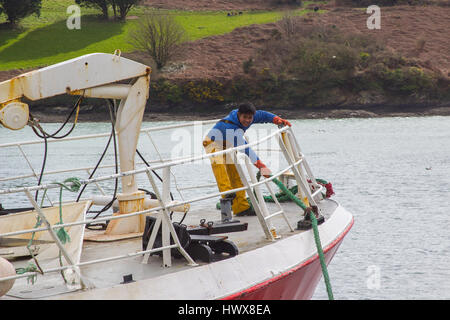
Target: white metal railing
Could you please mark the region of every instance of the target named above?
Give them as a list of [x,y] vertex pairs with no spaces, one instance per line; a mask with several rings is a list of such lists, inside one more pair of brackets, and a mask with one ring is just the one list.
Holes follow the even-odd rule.
[[[150,246],[145,250],[130,253],[123,255],[77,263],[72,262],[64,247],[55,236],[55,230],[61,228],[125,218],[157,212],[165,214],[159,215],[168,228],[174,228],[168,219],[167,213],[173,207],[201,201],[240,191],[245,189],[253,202],[262,227],[268,238],[274,240],[277,236],[272,232],[273,228],[270,224],[270,219],[281,213],[292,230],[279,203],[275,202],[281,210],[271,214],[266,210],[260,191],[256,198],[252,190],[257,190],[263,183],[267,186],[274,199],[276,198],[268,183],[291,170],[295,176],[299,187],[312,205],[316,203],[316,196],[322,193],[322,186],[317,183],[302,153],[290,127],[284,127],[256,141],[245,145],[206,154],[164,162],[158,165],[147,166],[134,170],[80,181],[81,185],[95,184],[101,181],[111,180],[121,177],[140,174],[146,174],[158,198],[160,206],[140,211],[117,216],[99,217],[95,219],[86,219],[82,221],[51,225],[47,222],[45,227],[41,227],[0,234],[0,238],[41,231],[48,231],[54,239],[56,244],[68,261],[68,265],[55,268],[50,268],[44,273],[61,271],[67,269],[72,269],[79,275],[81,283],[83,282],[79,267],[92,264],[144,255],[144,260],[152,253],[163,250],[163,258],[166,265],[170,265],[170,249],[175,248],[182,249],[174,230],[169,230],[176,243],[172,245],[163,242],[163,247],[154,249]],[[164,199],[164,195],[170,187],[169,173],[172,167],[181,165],[225,154],[231,154],[245,187],[242,187],[222,192],[218,192],[171,204]],[[274,137],[277,137],[282,151],[289,163],[287,167],[275,173],[270,178],[263,178],[259,181],[255,181],[251,175],[250,183],[246,178],[243,168],[249,157],[244,157],[244,163],[240,162],[237,155],[239,151],[260,144]],[[44,185],[27,187],[11,188],[0,190],[0,195],[15,193],[24,193],[45,223],[45,216],[41,215],[39,206],[31,195],[31,191],[60,188],[60,185],[51,183]],[[152,176],[151,172],[158,169],[163,169],[165,173],[165,179],[163,179],[162,195],[159,191]],[[198,124],[199,122],[181,124],[156,128],[141,129],[141,132],[162,130]],[[20,275],[0,278],[0,281],[25,277],[36,274],[39,272],[31,272]],[[81,137],[67,138],[69,140],[95,138],[100,135],[90,135]],[[282,135],[287,136],[290,142],[290,150],[286,145]],[[0,148],[21,145],[11,143],[0,145]],[[192,266],[196,264],[186,253],[185,257]],[[156,229],[150,238],[149,245],[156,235]],[[303,168],[312,182],[307,182]],[[203,123],[212,123],[218,120],[211,120]],[[312,186],[315,193],[310,192]]]
[[[44,142],[41,138],[40,140],[33,140],[0,144],[0,150],[6,148],[17,147],[28,166],[31,171],[31,174],[5,177],[0,177],[0,182],[19,180],[35,177],[37,179],[39,179],[36,169],[32,166],[31,162],[22,147],[29,145],[35,145],[44,144]],[[158,155],[160,159],[147,161],[148,164],[163,163],[172,160],[186,159],[190,157],[183,157],[171,159],[163,159],[157,147],[150,134],[150,132],[154,132],[185,127],[194,126],[199,124],[206,125],[214,123],[218,121],[216,118],[215,120],[199,121],[190,122],[179,124],[164,126],[160,126],[148,128],[144,128],[140,130],[141,133],[145,133],[149,139]],[[84,140],[107,137],[112,133],[101,133],[99,134],[94,134],[71,137],[67,137],[62,139],[48,139],[46,143],[51,143],[73,141]],[[43,172],[43,176],[71,172],[77,172],[86,171],[90,176],[90,170],[95,169],[94,165],[87,167],[81,167],[59,170],[52,170]],[[175,188],[183,199],[183,197],[181,192],[183,189],[179,187],[176,181],[176,177],[172,174],[175,184]],[[116,164],[109,164],[107,165],[102,165],[98,166],[98,169],[114,168]],[[100,193],[104,195],[106,194],[97,182],[96,182],[96,186]],[[52,206],[53,204],[48,194],[45,196]],[[143,162],[136,162],[136,165],[143,165]]]
[[[162,126],[147,128],[141,128],[140,133],[159,131],[192,126],[199,124],[205,125],[215,123],[221,119],[214,119],[216,120],[197,121],[179,124],[174,125]],[[72,141],[90,139],[95,138],[106,137],[110,135],[110,133],[102,133],[100,134],[83,135],[74,137],[68,137],[61,139],[48,140],[47,143],[54,143],[66,141]],[[41,144],[45,143],[41,140],[31,140],[27,141],[21,142],[16,142],[1,144],[0,148],[16,146],[21,145],[21,146],[33,144]]]

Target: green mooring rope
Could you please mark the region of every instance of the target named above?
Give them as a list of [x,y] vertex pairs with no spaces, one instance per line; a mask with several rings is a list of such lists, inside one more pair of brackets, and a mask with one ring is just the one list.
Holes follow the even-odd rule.
[[[321,244],[320,237],[318,229],[318,223],[313,211],[311,209],[310,213],[310,217],[314,234],[315,241],[318,252],[323,275],[329,300],[334,300],[331,285],[323,251]],[[271,180],[281,189],[281,192],[274,194],[279,202],[285,202],[291,200],[293,201],[305,211],[309,208],[297,197],[295,195],[298,191],[297,185],[289,189],[279,180],[275,178],[276,179]],[[275,202],[271,195],[267,196],[264,196],[264,201],[269,202]],[[319,179],[315,180],[324,184],[328,183],[327,181]],[[216,204],[216,208],[220,210],[220,202]],[[252,207],[252,204],[249,198],[246,199],[249,203],[250,207]],[[259,180],[260,176],[258,171],[257,179]]]
[[[63,183],[57,182],[51,182],[60,186],[59,203],[59,216],[60,220],[57,224],[63,224],[62,209],[62,196],[63,188],[72,192],[78,192],[80,188],[81,184],[78,178],[74,177],[66,179]],[[57,230],[57,235],[62,244],[64,244],[71,241],[70,237],[64,228],[59,228],[58,232]]]
[[[291,201],[291,198],[284,192],[282,191],[275,194],[276,199],[281,203]],[[265,202],[275,202],[275,201],[271,195],[264,195],[263,197]],[[294,187],[289,188],[290,192],[297,195],[298,189],[297,185],[293,186]],[[221,209],[220,202],[220,201],[216,203],[216,209],[219,210]],[[250,206],[251,208],[252,206],[252,205],[251,201],[247,196],[247,200]]]
[[[310,216],[316,245],[318,252],[323,275],[329,300],[334,300],[330,281],[323,251],[321,244],[318,228],[318,224],[314,212],[310,209]],[[286,194],[299,206],[305,211],[307,209],[306,205],[289,190],[281,181],[277,179],[273,179],[272,181]]]
[[[57,224],[63,224],[62,207],[62,196],[63,188],[72,192],[78,192],[81,186],[81,183],[78,178],[74,177],[64,180],[62,183],[58,182],[51,182],[60,186],[59,201],[59,216],[60,220]],[[28,244],[27,248],[35,264],[31,263],[25,268],[16,268],[16,274],[23,274],[29,272],[38,272],[44,274],[31,248],[32,243],[34,239],[36,231],[34,231]],[[55,233],[63,245],[71,241],[70,237],[66,230],[62,227]],[[27,278],[27,282],[35,283],[37,276],[36,274],[32,274]],[[42,221],[38,215],[34,228],[39,227],[42,223]],[[47,191],[47,189],[45,189],[41,202],[41,207],[43,206],[43,202]],[[60,266],[62,266],[62,260],[61,251],[59,251],[59,258]],[[64,275],[61,270],[61,274],[65,282],[67,282]]]
[[[59,203],[59,216],[60,220],[57,224],[63,224],[62,209],[62,198],[63,188],[72,192],[78,192],[81,186],[81,183],[78,178],[74,177],[66,179],[63,183],[57,182],[52,182],[60,186]],[[71,241],[70,236],[63,227],[58,230],[56,234],[62,244],[65,244]],[[59,252],[59,258],[60,266],[63,266],[61,249]],[[62,269],[60,273],[66,284],[67,280],[64,274]]]

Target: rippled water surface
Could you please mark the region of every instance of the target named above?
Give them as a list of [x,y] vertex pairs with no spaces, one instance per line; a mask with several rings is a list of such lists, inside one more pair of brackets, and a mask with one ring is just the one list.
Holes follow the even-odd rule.
[[[406,118],[292,120],[294,131],[315,175],[332,182],[336,199],[354,215],[355,223],[329,266],[329,272],[335,299],[450,299],[450,236],[449,231],[450,197],[450,117],[412,117]],[[211,126],[205,126],[195,135],[192,129],[182,129],[152,133],[151,137],[158,146],[159,154],[155,151],[147,136],[142,137],[139,147],[148,160],[193,154],[202,152],[199,140]],[[47,167],[60,169],[69,164],[73,167],[93,166],[102,152],[108,137],[103,137],[91,142],[75,141],[69,144],[61,143],[50,143]],[[178,188],[215,183],[208,162],[173,168]],[[13,174],[30,174],[30,169],[16,147],[0,150],[0,178]],[[19,131],[10,131],[0,126],[0,144],[18,140],[36,140],[30,128]],[[72,135],[109,132],[111,127],[108,123],[80,123]],[[38,174],[41,166],[43,145],[22,147]],[[261,150],[257,152],[270,168],[274,170],[283,165],[277,153]],[[179,193],[173,190],[175,198],[188,198],[218,191],[215,187],[194,190],[185,189]],[[249,135],[252,142],[253,134],[268,134],[274,126],[268,125],[254,125]],[[6,207],[21,204],[27,205],[25,198],[18,200],[0,195],[0,202]],[[322,279],[312,299],[328,299]],[[24,182],[2,181],[0,189],[19,186]],[[158,123],[143,123],[144,128],[182,122]],[[50,182],[61,178],[56,175],[45,176],[44,182]],[[59,124],[44,124],[48,132],[57,129]],[[110,148],[104,163],[113,163],[113,155]],[[277,142],[269,142],[261,149],[273,149]],[[86,171],[67,175],[86,178]],[[212,202],[199,202],[197,206],[212,207]],[[149,189],[145,176],[139,178],[139,182]],[[29,178],[26,184],[35,184],[37,178]],[[105,184],[104,189],[109,192],[114,188]],[[98,172],[103,174],[112,173],[110,169]]]

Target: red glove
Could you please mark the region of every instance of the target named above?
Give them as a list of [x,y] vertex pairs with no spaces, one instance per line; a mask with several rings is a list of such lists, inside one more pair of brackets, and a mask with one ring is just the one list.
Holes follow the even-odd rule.
[[277,125],[281,125],[286,126],[286,125],[291,127],[291,123],[288,121],[281,118],[277,116],[276,115],[273,119],[273,123]]
[[260,170],[261,174],[262,175],[267,178],[269,178],[272,174],[269,168],[267,168],[265,164],[260,160],[257,160],[254,165]]

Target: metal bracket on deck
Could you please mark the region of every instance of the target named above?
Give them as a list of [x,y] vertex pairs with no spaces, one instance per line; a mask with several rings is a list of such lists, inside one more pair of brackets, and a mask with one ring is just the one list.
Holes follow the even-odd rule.
[[291,231],[295,231],[288,220],[282,207],[278,201],[270,185],[271,181],[265,181],[264,183],[269,191],[279,209],[277,212],[270,214],[263,196],[260,185],[257,185],[252,188],[244,172],[244,168],[246,168],[252,184],[257,184],[256,174],[254,172],[253,166],[250,162],[249,158],[244,154],[235,151],[232,158],[241,179],[245,187],[247,187],[247,192],[258,219],[268,240],[274,241],[280,237],[277,233],[275,228],[269,219],[281,214]]
[[[193,227],[187,227],[176,222],[172,223],[182,247],[194,260],[198,260],[209,263],[235,256],[239,253],[237,246],[231,241],[227,240],[229,236],[221,235],[213,236],[213,234],[227,233],[232,232],[238,232],[247,230],[248,223],[242,223],[238,221],[230,222],[219,222],[215,223],[211,221],[207,223],[202,219],[199,226]],[[148,248],[150,238],[156,231],[156,236],[153,244],[156,248],[162,246],[162,238],[161,229],[155,229],[157,218],[147,216],[146,223],[143,239],[143,249]],[[182,257],[176,248],[171,248],[171,255],[176,258]],[[162,255],[161,251],[151,252],[151,255]]]
[[[147,244],[144,250],[146,251],[151,250],[154,246],[158,233],[161,232],[162,246],[158,251],[162,251],[163,259],[163,267],[169,267],[172,265],[171,256],[171,248],[177,248],[182,256],[187,260],[189,265],[194,266],[198,266],[192,258],[186,251],[181,243],[176,231],[170,219],[166,203],[169,201],[170,187],[170,167],[165,167],[163,170],[163,193],[161,194],[149,169],[146,172],[155,194],[163,209],[159,211]],[[147,263],[151,252],[147,252],[144,256],[142,263]],[[170,244],[171,236],[175,244],[173,245]]]

